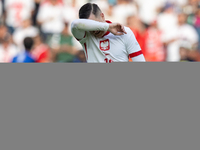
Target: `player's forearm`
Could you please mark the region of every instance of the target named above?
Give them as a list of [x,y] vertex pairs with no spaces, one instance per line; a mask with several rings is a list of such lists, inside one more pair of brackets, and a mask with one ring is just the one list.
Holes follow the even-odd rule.
[[107,31],[109,27],[109,24],[107,23],[95,21],[87,19],[77,19],[73,21],[71,27],[72,25],[72,30],[76,29],[75,30],[91,31]]

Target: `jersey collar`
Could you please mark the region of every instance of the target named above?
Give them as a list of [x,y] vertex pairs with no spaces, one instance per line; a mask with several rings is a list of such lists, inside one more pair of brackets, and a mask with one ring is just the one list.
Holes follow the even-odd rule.
[[[110,33],[108,30],[102,37],[102,38]],[[112,22],[108,20],[105,21],[110,24],[112,23]]]

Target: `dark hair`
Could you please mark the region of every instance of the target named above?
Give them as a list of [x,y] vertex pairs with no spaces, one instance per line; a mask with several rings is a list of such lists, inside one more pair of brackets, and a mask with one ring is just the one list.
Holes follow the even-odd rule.
[[24,48],[25,46],[26,51],[30,51],[34,43],[33,39],[30,37],[26,37],[23,42],[24,44]]
[[95,15],[97,18],[98,16],[101,11],[101,10],[98,6],[97,4],[88,3],[84,5],[80,8],[79,13],[79,18],[82,19],[88,19],[90,17],[91,13]]

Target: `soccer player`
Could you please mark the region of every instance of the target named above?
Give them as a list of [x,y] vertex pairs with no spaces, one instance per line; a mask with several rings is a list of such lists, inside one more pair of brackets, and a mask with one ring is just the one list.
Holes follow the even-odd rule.
[[105,20],[105,16],[104,15],[97,4],[87,3],[80,8],[79,13],[79,19],[74,20],[71,25],[71,29],[72,33],[76,39],[80,42],[85,52],[86,57],[88,63],[101,63],[124,62],[129,62],[129,58],[131,58],[133,62],[146,62],[142,52],[139,44],[130,28],[124,26],[118,23],[114,23]]

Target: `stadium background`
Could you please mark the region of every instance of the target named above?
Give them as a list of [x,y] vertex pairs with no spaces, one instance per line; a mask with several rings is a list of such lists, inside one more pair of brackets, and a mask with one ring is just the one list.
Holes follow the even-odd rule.
[[93,2],[98,4],[105,15],[107,20],[114,22],[119,22],[131,28],[141,46],[143,52],[147,61],[154,62],[169,62],[190,61],[195,62],[200,61],[200,0],[80,0],[82,1],[74,0],[0,0],[0,62],[5,63],[12,62],[13,57],[24,51],[23,43],[24,37],[30,37],[34,39],[34,44],[31,53],[36,62],[64,62],[68,63],[86,62],[83,50],[81,46],[72,36],[70,30],[71,21],[78,18],[78,10],[85,2]]

